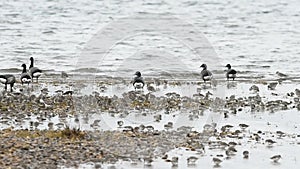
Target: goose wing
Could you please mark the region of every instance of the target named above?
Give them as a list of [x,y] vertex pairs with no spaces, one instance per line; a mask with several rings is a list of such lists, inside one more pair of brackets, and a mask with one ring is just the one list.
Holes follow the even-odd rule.
[[7,82],[8,84],[12,84],[15,83],[15,76],[13,75],[7,75]]
[[232,69],[230,69],[230,71],[229,69],[227,73],[230,74],[236,74],[237,73],[236,70]]
[[36,67],[33,67],[29,69],[29,74],[30,72],[31,77],[36,76],[40,76],[42,72],[42,70],[40,70],[40,69]]
[[13,75],[7,74],[9,75],[0,75],[0,82],[3,83],[10,84],[15,83],[15,76]]
[[202,78],[203,77],[208,76],[212,76],[212,73],[208,70],[202,70],[201,73]]

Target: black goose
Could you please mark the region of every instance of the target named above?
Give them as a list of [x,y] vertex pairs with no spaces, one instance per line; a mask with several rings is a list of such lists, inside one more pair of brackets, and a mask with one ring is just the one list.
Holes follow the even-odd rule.
[[210,81],[212,78],[212,73],[208,70],[207,69],[207,65],[206,64],[202,64],[200,67],[204,68],[203,69],[200,74],[202,79],[205,81],[203,82]]
[[0,82],[4,84],[5,84],[5,90],[7,90],[7,86],[9,83],[10,87],[10,90],[12,93],[13,89],[11,88],[13,88],[15,81],[15,76],[13,75],[8,74],[4,75],[0,75]]
[[29,84],[31,81],[31,76],[30,76],[28,72],[27,74],[26,65],[25,64],[22,64],[23,70],[20,78],[22,85],[25,83],[27,83],[29,86]]
[[32,79],[35,78],[36,78],[37,82],[38,82],[39,75],[40,77],[42,74],[42,70],[38,69],[40,68],[34,67],[34,61],[33,57],[30,57],[30,61],[31,61],[29,69],[29,73]]
[[145,84],[142,75],[141,77],[141,73],[138,71],[133,75],[136,75],[136,77],[134,77],[133,81],[133,85],[136,91],[137,88],[138,89],[142,89],[143,88]]
[[229,68],[228,69],[226,73],[227,80],[229,80],[231,77],[233,80],[233,82],[236,77],[236,73],[238,73],[233,69],[231,69],[231,65],[229,64],[228,63],[225,67]]

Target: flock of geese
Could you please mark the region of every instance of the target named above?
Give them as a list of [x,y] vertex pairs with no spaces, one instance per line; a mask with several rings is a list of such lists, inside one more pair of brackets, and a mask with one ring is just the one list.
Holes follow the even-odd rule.
[[[36,67],[34,67],[34,61],[33,57],[30,57],[30,63],[29,70],[27,73],[27,68],[26,64],[23,64],[21,65],[23,69],[20,78],[21,84],[23,85],[24,83],[29,85],[29,83],[33,82],[34,77],[38,83],[38,79],[42,74],[42,70]],[[13,91],[13,87],[16,81],[16,79],[14,75],[10,74],[3,74],[5,75],[0,75],[0,82],[5,85],[5,90],[7,90],[7,86],[10,85],[10,89],[11,93]]]
[[[142,89],[144,87],[145,83],[141,74],[138,70],[134,75],[136,75],[133,80],[133,85],[135,89]],[[206,83],[208,81],[212,80],[213,76],[213,74],[207,69],[207,65],[205,64],[203,64],[199,67],[203,68],[200,74],[202,80]],[[236,77],[237,71],[233,69],[232,69],[230,64],[226,64],[228,65],[224,66],[228,68],[225,75],[227,79],[228,80],[232,79],[234,81]]]
[[[42,75],[42,70],[36,67],[34,67],[34,61],[33,57],[30,57],[30,64],[28,72],[26,64],[22,64],[22,72],[20,77],[20,81],[22,85],[24,84],[28,84],[28,85],[32,82],[34,78],[36,78],[36,82],[38,82],[38,78]],[[3,74],[5,75],[0,75],[0,82],[5,85],[5,90],[7,90],[7,86],[10,85],[10,90],[12,93],[16,79],[14,75],[10,74]],[[133,85],[135,89],[142,89],[145,85],[145,83],[141,74],[142,73],[138,71],[133,75],[136,75],[133,80]],[[202,80],[206,83],[206,81],[210,81],[211,80],[213,76],[211,72],[207,68],[207,64],[203,64],[199,67],[203,68],[203,69],[200,74]],[[236,77],[236,73],[238,73],[233,69],[232,69],[230,64],[227,64],[225,67],[229,68],[226,72],[227,81],[228,80],[232,79],[233,81]]]

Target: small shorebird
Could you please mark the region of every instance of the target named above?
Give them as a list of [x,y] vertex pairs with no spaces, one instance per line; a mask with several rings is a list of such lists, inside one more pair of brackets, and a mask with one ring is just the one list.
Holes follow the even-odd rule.
[[246,124],[239,124],[239,127],[243,130],[244,130],[250,126]]
[[133,81],[133,85],[136,91],[136,89],[139,89],[143,89],[143,88],[145,84],[145,83],[142,76],[141,77],[141,73],[138,71],[133,75],[136,75],[136,77],[134,77]]
[[259,92],[259,87],[255,85],[252,85],[249,90],[250,91],[255,92],[255,93]]
[[280,139],[282,137],[286,134],[284,132],[280,131],[276,131],[276,133]]
[[269,145],[267,146],[271,146],[275,143],[277,142],[275,141],[272,140],[272,139],[268,139],[264,141]]
[[22,72],[20,79],[21,81],[22,86],[25,82],[26,84],[27,82],[28,86],[31,81],[31,76],[30,76],[28,72],[27,74],[26,65],[25,64],[22,64],[23,69]]
[[69,77],[69,75],[64,71],[62,71],[61,74],[61,78],[65,78],[64,79]]
[[159,114],[154,116],[155,122],[160,122],[162,120],[162,116],[163,115]]
[[220,164],[222,161],[222,160],[216,157],[215,158],[214,156],[213,161],[215,164],[215,166],[220,166]]
[[154,87],[155,86],[150,85],[152,84],[147,84],[147,90],[150,92],[155,92],[156,91]]
[[168,122],[168,123],[164,125],[164,127],[167,131],[168,130],[173,128],[173,123],[172,122]]
[[198,160],[198,158],[194,156],[191,156],[187,158],[187,164],[190,165],[195,165],[197,160]]
[[289,76],[285,74],[278,71],[277,70],[276,74],[281,77],[286,77]]
[[225,153],[227,156],[231,156],[236,155],[234,154],[238,151],[233,147],[235,146],[232,146],[228,147],[228,148],[225,152]]
[[0,82],[4,84],[6,86],[4,87],[6,91],[7,89],[7,85],[9,84],[10,86],[10,90],[12,93],[13,89],[11,88],[13,88],[15,81],[15,76],[13,75],[8,74],[4,75],[0,75]]
[[152,157],[147,157],[145,158],[144,159],[144,166],[149,167],[151,166],[153,161]]
[[270,84],[269,82],[268,89],[271,90],[275,90],[276,86],[277,86],[278,82],[271,82]]
[[211,80],[213,76],[212,77],[212,73],[208,70],[207,69],[207,65],[206,64],[202,64],[200,67],[204,68],[203,69],[200,74],[202,79],[204,82],[209,81]]
[[299,89],[295,89],[295,94],[298,96],[296,97],[300,97],[300,90]]
[[42,70],[38,69],[40,68],[34,67],[34,61],[33,57],[30,57],[30,61],[31,61],[29,69],[29,73],[32,79],[35,78],[36,78],[36,79],[38,83],[38,79],[42,74]]
[[279,159],[281,159],[281,155],[275,155],[273,156],[269,159],[273,160],[274,163],[278,163]]
[[180,158],[176,157],[172,157],[172,158],[171,162],[173,167],[177,167],[178,165],[178,159]]
[[228,64],[224,67],[227,67],[228,69],[226,73],[227,80],[229,80],[231,77],[233,80],[233,82],[236,77],[236,72],[237,74],[236,70],[232,69],[230,64]]
[[248,159],[249,157],[249,151],[243,151],[243,158]]
[[122,121],[117,121],[117,123],[119,127],[119,128],[123,126],[124,122]]

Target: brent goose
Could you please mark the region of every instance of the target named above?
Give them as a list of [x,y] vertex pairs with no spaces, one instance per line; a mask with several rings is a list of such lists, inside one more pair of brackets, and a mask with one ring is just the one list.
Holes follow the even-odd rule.
[[22,86],[24,84],[22,83],[27,83],[29,86],[29,84],[31,81],[31,76],[30,76],[28,72],[27,74],[26,65],[25,64],[22,64],[23,70],[21,76],[20,80],[21,79]]
[[229,68],[228,69],[226,73],[227,80],[229,80],[231,77],[233,80],[233,82],[236,77],[236,72],[237,74],[236,70],[232,69],[231,70],[231,65],[229,64],[228,63],[225,67]]
[[10,89],[11,93],[13,91],[12,89],[14,85],[15,81],[15,76],[13,75],[8,74],[4,75],[0,75],[0,82],[4,84],[5,84],[5,90],[7,90],[7,86],[8,84],[10,85]]
[[38,83],[38,80],[39,76],[43,75],[42,74],[42,70],[38,69],[40,68],[34,67],[34,61],[33,57],[30,57],[30,61],[31,61],[29,69],[29,73],[32,79],[35,77]]
[[212,73],[208,70],[207,69],[207,65],[206,64],[202,64],[200,67],[204,68],[203,69],[200,74],[202,79],[204,80],[204,82],[208,81],[212,79]]
[[140,89],[144,87],[145,84],[142,75],[141,77],[141,73],[138,71],[133,75],[136,75],[136,77],[134,77],[133,81],[133,85],[135,89],[136,91],[136,89]]

